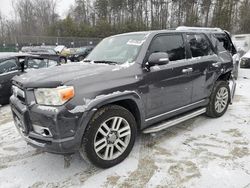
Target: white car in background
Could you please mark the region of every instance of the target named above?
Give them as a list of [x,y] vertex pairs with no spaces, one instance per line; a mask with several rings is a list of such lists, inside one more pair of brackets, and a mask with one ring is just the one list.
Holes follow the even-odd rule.
[[250,34],[240,34],[238,35],[234,35],[232,38],[232,40],[237,49],[237,50],[240,54],[242,56],[247,52],[250,50]]

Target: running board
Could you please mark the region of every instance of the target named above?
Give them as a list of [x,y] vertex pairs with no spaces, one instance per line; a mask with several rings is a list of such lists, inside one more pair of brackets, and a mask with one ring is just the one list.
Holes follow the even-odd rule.
[[178,124],[187,120],[193,118],[202,114],[206,112],[206,108],[202,108],[192,112],[176,118],[171,119],[167,121],[155,125],[145,129],[143,131],[144,134],[153,133],[157,132],[172,126]]

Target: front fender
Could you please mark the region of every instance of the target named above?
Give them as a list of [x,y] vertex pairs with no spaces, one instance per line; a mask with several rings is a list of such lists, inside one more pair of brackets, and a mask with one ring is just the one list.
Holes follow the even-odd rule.
[[83,105],[79,105],[68,111],[73,114],[96,110],[102,106],[112,103],[122,100],[132,99],[137,105],[139,109],[143,109],[140,107],[143,107],[141,102],[141,98],[139,94],[137,92],[133,91],[117,91],[109,94],[105,94],[99,95],[92,99],[86,98],[83,99],[84,103]]
[[79,105],[72,109],[73,110],[68,110],[69,112],[77,115],[82,114],[83,114],[81,118],[79,128],[77,132],[78,143],[80,144],[81,142],[82,137],[87,126],[92,117],[94,116],[95,112],[103,106],[121,101],[126,100],[131,100],[136,104],[139,111],[140,117],[139,115],[140,121],[142,124],[145,120],[145,111],[142,109],[145,109],[140,95],[137,92],[133,91],[118,91],[108,94],[104,94],[97,96],[93,99],[84,99],[84,105]]

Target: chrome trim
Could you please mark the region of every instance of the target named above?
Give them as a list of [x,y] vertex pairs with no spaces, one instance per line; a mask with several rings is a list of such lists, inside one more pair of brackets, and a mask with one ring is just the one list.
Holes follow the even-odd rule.
[[19,96],[23,98],[25,98],[25,92],[21,89],[18,87],[14,85],[12,85],[12,88],[13,94],[15,97]]
[[19,70],[12,70],[14,71],[5,72],[1,74],[0,75],[1,76],[2,76],[14,73],[19,72]]
[[150,133],[154,133],[162,130],[172,126],[183,122],[189,119],[193,118],[202,114],[206,112],[206,108],[201,108],[203,109],[200,109],[186,115],[182,116],[178,118],[173,119],[162,123],[152,127],[150,127],[144,130],[143,131],[144,134]]
[[[40,126],[38,125],[33,124],[32,127],[33,125],[34,132],[36,132],[38,134],[42,135],[44,137],[52,137],[53,136],[49,128]],[[48,135],[45,134],[45,131],[48,131]]]
[[165,61],[169,61],[169,58],[160,58],[159,60],[160,62]]
[[195,105],[206,101],[205,99],[188,105],[182,107],[168,112],[155,116],[152,117],[145,120],[146,122],[160,117],[165,115],[170,114],[177,111],[190,107]]

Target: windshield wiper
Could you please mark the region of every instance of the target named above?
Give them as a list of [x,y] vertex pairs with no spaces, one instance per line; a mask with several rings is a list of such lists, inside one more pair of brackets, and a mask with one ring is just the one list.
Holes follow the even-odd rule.
[[113,65],[120,64],[118,62],[112,61],[100,60],[102,61],[94,61],[94,63],[101,63]]
[[102,64],[100,63],[106,64],[115,65],[120,63],[113,61],[101,60],[95,61],[94,59],[94,61],[86,59],[87,60],[82,61],[85,62],[93,62],[98,64],[98,63]]

